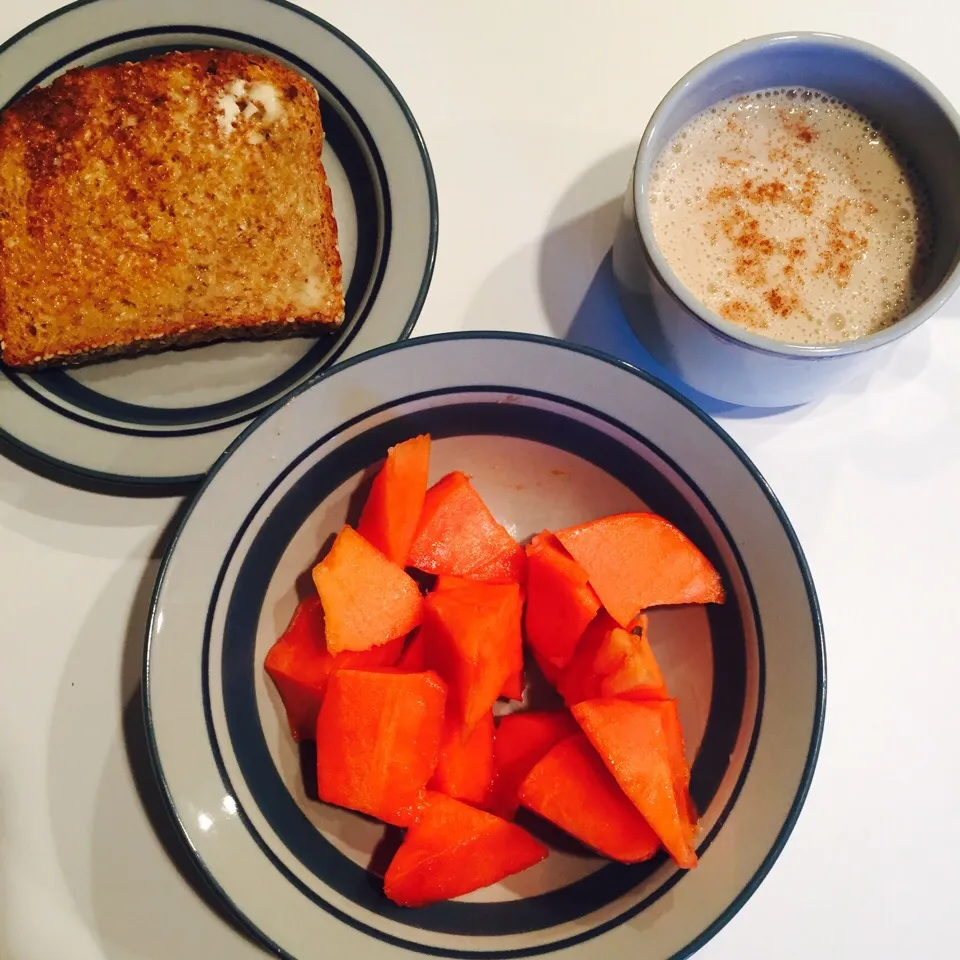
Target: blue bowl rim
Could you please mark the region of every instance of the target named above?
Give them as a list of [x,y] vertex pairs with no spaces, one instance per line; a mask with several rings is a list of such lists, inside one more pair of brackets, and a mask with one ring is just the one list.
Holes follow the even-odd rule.
[[434,334],[385,345],[350,359],[318,374],[270,407],[248,425],[219,458],[180,514],[162,557],[150,603],[142,665],[141,697],[149,759],[167,809],[178,835],[206,883],[242,931],[285,960],[296,960],[268,937],[233,902],[191,842],[164,775],[152,720],[150,666],[156,616],[167,573],[182,533],[207,488],[237,449],[281,408],[328,377],[371,358],[428,344],[452,341],[493,340],[533,343],[586,356],[627,372],[665,393],[695,416],[723,442],[750,473],[770,503],[792,547],[803,579],[814,627],[817,668],[817,691],[813,726],[803,773],[788,814],[771,848],[753,876],[719,917],[670,960],[690,957],[717,934],[740,911],[772,869],[794,829],[809,792],[819,755],[825,721],[827,684],[825,639],[821,612],[812,575],[795,530],[769,484],[744,451],[720,425],[690,400],[656,377],[628,363],[588,347],[541,335],[511,332],[475,331]]
[[941,309],[960,287],[960,251],[938,287],[907,315],[887,328],[866,336],[833,344],[814,345],[790,343],[755,333],[726,320],[700,302],[682,282],[668,263],[655,239],[644,189],[657,158],[651,155],[650,143],[659,125],[688,87],[705,82],[718,67],[763,50],[792,45],[807,44],[845,50],[876,61],[901,74],[922,92],[952,126],[956,136],[960,141],[960,114],[934,84],[910,64],[880,47],[843,35],[813,31],[799,31],[764,35],[744,40],[717,51],[693,67],[673,85],[654,110],[643,133],[633,168],[633,219],[645,258],[666,292],[683,308],[716,336],[756,352],[802,360],[818,360],[847,357],[881,347],[897,340],[914,330]]

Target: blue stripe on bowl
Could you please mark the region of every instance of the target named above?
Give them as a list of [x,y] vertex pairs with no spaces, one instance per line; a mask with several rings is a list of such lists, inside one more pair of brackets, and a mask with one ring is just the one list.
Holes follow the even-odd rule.
[[[255,674],[262,666],[254,657],[256,627],[267,588],[286,546],[316,506],[340,484],[380,459],[388,446],[417,433],[429,432],[436,438],[466,434],[508,435],[549,443],[589,461],[614,476],[656,510],[677,523],[725,573],[721,559],[696,512],[660,472],[608,435],[556,412],[512,404],[455,402],[395,418],[350,440],[308,470],[272,510],[243,561],[228,602],[223,648],[222,688],[231,747],[260,812],[293,855],[327,885],[362,908],[408,926],[455,935],[502,936],[547,929],[587,915],[626,894],[662,865],[663,858],[633,866],[610,864],[566,888],[519,901],[481,904],[449,902],[410,912],[385,899],[376,881],[328,842],[304,816],[279,777],[260,728],[255,695]],[[741,726],[746,684],[746,659],[739,607],[730,603],[708,608],[714,661],[714,688],[707,728],[693,771],[691,788],[698,807],[704,811],[718,790]],[[265,844],[241,808],[243,822],[270,861],[308,898],[345,922],[385,941],[426,954],[486,958],[530,956],[581,943],[636,915],[667,892],[684,875],[678,871],[648,897],[614,919],[561,942],[517,950],[485,951],[438,950],[385,934],[332,906],[300,882]],[[204,702],[211,745],[228,793],[235,796],[224,767],[213,728],[209,696],[209,631],[225,574],[238,544],[266,498],[300,462],[346,429],[397,404],[391,404],[341,426],[308,449],[274,481],[248,515],[225,558],[210,605],[203,651]],[[761,697],[748,754],[735,789],[711,833],[700,845],[701,854],[709,845],[735,803],[748,771],[761,720],[764,679],[763,645],[752,587],[732,538],[708,503],[702,501],[721,529],[746,584],[758,630]],[[576,408],[615,425],[676,470],[697,496],[697,487],[657,448],[598,412],[556,397],[545,397],[554,403]],[[470,388],[470,392],[510,393],[545,398],[542,394],[510,388]],[[403,403],[463,392],[449,389],[406,398]]]
[[[244,422],[304,378],[334,363],[354,338],[376,298],[388,260],[392,234],[392,218],[389,187],[381,155],[361,115],[324,74],[283,48],[251,35],[224,29],[186,25],[172,25],[115,34],[77,49],[46,67],[20,88],[10,102],[41,83],[62,68],[114,44],[135,39],[183,34],[245,43],[288,61],[320,87],[322,112],[326,138],[346,172],[357,210],[358,242],[355,268],[345,295],[346,329],[342,335],[323,336],[305,355],[281,375],[257,389],[220,403],[183,408],[152,407],[124,402],[98,393],[61,369],[28,375],[4,368],[7,378],[33,399],[67,418],[95,429],[137,436],[188,436],[222,429]],[[90,63],[108,63],[155,55],[176,49],[201,48],[209,45],[193,43],[178,44],[158,45]],[[115,422],[107,423],[83,415],[83,411]],[[361,140],[345,120],[348,116]],[[181,429],[156,430],[163,427],[177,427]],[[383,202],[378,204],[377,186]]]

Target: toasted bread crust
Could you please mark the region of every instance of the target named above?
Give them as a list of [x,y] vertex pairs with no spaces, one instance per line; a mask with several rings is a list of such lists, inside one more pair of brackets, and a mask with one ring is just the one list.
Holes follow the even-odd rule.
[[228,338],[305,335],[338,325],[344,320],[341,269],[331,197],[320,157],[323,133],[315,89],[300,76],[273,59],[220,50],[169,54],[142,62],[71,71],[47,86],[31,92],[0,115],[0,321],[4,363],[18,367],[52,366]]
[[223,326],[177,333],[148,340],[141,339],[134,342],[95,348],[83,353],[75,353],[48,360],[41,359],[22,364],[7,364],[21,372],[29,373],[58,368],[70,368],[158,353],[170,350],[185,350],[217,342],[282,340],[306,337],[313,338],[334,337],[337,329],[336,325],[311,321],[295,321],[265,322],[259,318],[251,318],[247,324],[239,322]]

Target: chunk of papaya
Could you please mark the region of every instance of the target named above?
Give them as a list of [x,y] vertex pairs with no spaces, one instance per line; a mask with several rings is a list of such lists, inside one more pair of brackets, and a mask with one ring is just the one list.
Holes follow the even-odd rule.
[[603,518],[557,532],[556,537],[585,571],[602,604],[621,627],[629,628],[640,612],[650,607],[661,605],[719,603],[724,601],[724,590],[719,574],[697,547],[682,533],[665,519],[652,513],[626,513]]
[[605,856],[624,863],[634,863],[650,859],[661,846],[658,836],[623,792],[584,734],[578,733],[559,742],[536,765],[520,786],[520,800],[522,804]]
[[461,577],[476,580],[508,580],[519,582],[524,578],[526,561],[523,550],[502,525],[497,522],[465,474],[453,471],[427,490],[417,532],[409,554],[408,564],[427,573]]
[[494,739],[494,784],[490,809],[505,819],[513,819],[519,804],[519,789],[528,774],[544,755],[560,741],[579,732],[579,727],[567,711],[528,711],[510,714],[501,718]]
[[321,800],[364,813],[396,826],[408,826],[418,820],[425,796],[425,788],[437,765],[444,728],[446,685],[434,672],[404,673],[395,670],[365,671],[341,669],[331,676],[319,714],[317,728],[318,793]]
[[340,668],[370,669],[393,666],[404,644],[401,638],[366,651],[345,651],[334,656],[327,650],[322,607],[318,596],[310,596],[300,602],[286,630],[268,652],[264,665],[282,700],[293,739],[297,741],[315,739],[318,713],[330,674]]
[[447,719],[437,767],[428,787],[432,790],[483,808],[489,802],[494,773],[494,716],[490,711],[480,720],[466,737],[461,724],[451,719]]
[[534,537],[526,549],[527,563],[526,603],[524,621],[525,637],[539,660],[561,670],[570,662],[581,636],[600,608],[600,602],[583,569],[566,551],[552,534],[545,532]]
[[692,845],[688,824],[689,814],[683,798],[677,795],[670,737],[664,722],[661,702],[614,699],[598,699],[581,702],[572,707],[572,713],[623,791],[657,834],[664,846],[681,868],[696,867],[697,857]]
[[490,885],[530,867],[547,857],[548,849],[516,825],[442,794],[429,794],[420,821],[408,830],[405,838],[386,871],[384,885],[386,896],[401,906],[416,907],[457,897]]
[[430,451],[430,435],[420,435],[389,448],[386,459],[374,480],[356,530],[370,543],[394,563],[405,567],[422,511],[428,482]]
[[676,700],[668,699],[657,705],[660,713],[667,741],[669,763],[673,774],[674,790],[678,800],[678,808],[688,841],[692,844],[697,831],[698,813],[690,793],[691,770],[686,757],[686,748]]
[[634,631],[623,630],[606,612],[601,612],[586,630],[577,651],[558,681],[557,688],[568,706],[581,701],[606,697],[664,700],[668,697],[667,688],[647,637],[647,619],[642,615]]
[[422,672],[427,669],[424,640],[418,629],[407,639],[406,644],[396,664],[398,670],[411,673]]
[[509,679],[522,669],[521,612],[520,587],[516,584],[491,584],[478,582],[466,587],[429,594],[424,603],[424,621],[420,631],[424,638],[427,664],[446,681],[450,689],[450,709],[463,726],[465,735],[469,734],[484,715],[489,712]]
[[348,525],[341,529],[327,556],[313,568],[312,575],[323,606],[326,624],[327,648],[334,654],[347,650],[366,650],[410,633],[420,622],[422,615],[422,597],[414,580],[398,565],[388,559]]
[[[500,694],[502,698],[518,701],[522,701],[525,682],[522,668],[508,678]],[[433,592],[452,590],[471,585],[477,581],[466,578],[449,575],[441,575],[436,578]],[[514,582],[508,578],[485,580],[486,583],[508,584]]]

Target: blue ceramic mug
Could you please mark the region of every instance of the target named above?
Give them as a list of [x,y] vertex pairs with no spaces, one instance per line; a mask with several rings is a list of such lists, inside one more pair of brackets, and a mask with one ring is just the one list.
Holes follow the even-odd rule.
[[[695,389],[724,401],[751,406],[785,406],[805,402],[827,392],[893,348],[895,342],[932,316],[960,286],[960,117],[942,94],[910,66],[878,48],[847,38],[813,32],[750,39],[717,53],[689,72],[663,99],[646,127],[626,195],[612,257],[620,299],[635,334],[653,356]],[[777,341],[727,321],[699,301],[668,264],[655,239],[649,210],[650,176],[662,151],[689,120],[713,105],[734,96],[777,87],[807,87],[829,93],[854,107],[888,132],[916,167],[930,195],[934,219],[933,255],[917,307],[903,319],[878,332],[855,340],[819,345],[802,345]]]

